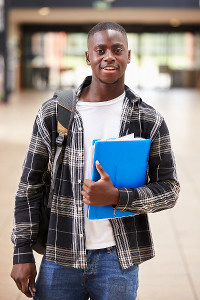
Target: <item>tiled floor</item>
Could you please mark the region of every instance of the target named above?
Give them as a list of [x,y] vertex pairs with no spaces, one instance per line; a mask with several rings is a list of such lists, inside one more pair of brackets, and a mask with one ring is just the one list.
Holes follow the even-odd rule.
[[[199,178],[200,160],[199,156],[200,152],[199,130],[200,126],[200,92],[192,90],[163,90],[155,92],[149,91],[139,91],[144,100],[156,108],[164,115],[171,133],[172,142],[176,158],[179,177],[181,184],[181,192],[179,200],[175,208],[171,210],[149,215],[156,252],[156,257],[140,266],[140,278],[138,300],[196,300],[200,299],[200,201],[200,189]],[[17,300],[28,299],[17,290],[9,275],[12,264],[12,245],[10,241],[10,235],[14,203],[14,195],[16,191],[21,171],[21,167],[30,135],[34,117],[41,103],[51,96],[53,92],[45,92],[25,91],[20,94],[13,94],[8,105],[0,105],[0,202],[1,206],[0,215],[0,300]],[[39,265],[40,257],[36,256]]]

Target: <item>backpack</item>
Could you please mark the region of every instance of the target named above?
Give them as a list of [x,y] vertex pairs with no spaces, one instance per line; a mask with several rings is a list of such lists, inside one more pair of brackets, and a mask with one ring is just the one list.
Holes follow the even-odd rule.
[[68,130],[72,122],[75,110],[75,103],[76,105],[75,96],[75,90],[66,90],[62,91],[58,91],[54,93],[54,97],[56,97],[58,101],[57,106],[57,129],[58,135],[56,139],[56,151],[52,169],[51,176],[47,176],[45,179],[45,189],[41,200],[39,222],[39,230],[36,242],[32,245],[32,249],[38,253],[43,254],[45,253],[47,238],[51,208],[54,189],[56,176],[58,168],[60,161],[61,152],[63,143],[65,138],[68,134]]

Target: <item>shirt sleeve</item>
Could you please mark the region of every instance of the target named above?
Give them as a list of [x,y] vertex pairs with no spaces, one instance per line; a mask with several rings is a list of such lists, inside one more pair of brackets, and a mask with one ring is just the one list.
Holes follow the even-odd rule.
[[41,134],[42,131],[40,127],[41,123],[40,118],[38,113],[34,125],[32,135],[27,153],[24,161],[22,174],[16,195],[15,201],[14,222],[14,227],[11,236],[12,241],[14,244],[14,251],[13,262],[14,264],[35,262],[32,249],[32,246],[36,240],[38,234],[39,224],[39,212],[40,204],[43,198],[44,178],[48,171],[49,159],[49,153],[47,144]]
[[147,176],[147,181],[145,185],[141,187],[137,188],[118,188],[120,196],[119,203],[115,209],[118,210],[125,210],[136,213],[152,213],[171,208],[174,206],[178,198],[180,187],[177,177],[176,166],[173,151],[172,151],[169,133],[167,126],[163,119],[161,125],[156,133],[154,138],[152,139],[149,157]]

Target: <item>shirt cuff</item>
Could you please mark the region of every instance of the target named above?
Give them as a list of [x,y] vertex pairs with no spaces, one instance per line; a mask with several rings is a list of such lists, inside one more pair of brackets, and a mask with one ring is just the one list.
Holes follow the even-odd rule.
[[134,209],[134,203],[133,199],[137,200],[136,199],[138,198],[138,194],[136,189],[134,188],[118,188],[119,192],[119,200],[118,205],[114,208],[117,210],[123,211],[125,210],[129,210],[129,211]]
[[24,246],[26,247],[22,247],[16,248],[14,249],[13,262],[13,264],[30,263],[34,263],[35,261],[32,248],[28,246]]

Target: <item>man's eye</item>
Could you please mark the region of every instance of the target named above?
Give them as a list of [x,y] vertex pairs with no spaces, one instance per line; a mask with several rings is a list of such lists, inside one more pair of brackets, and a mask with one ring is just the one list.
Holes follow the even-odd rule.
[[117,53],[118,54],[122,52],[122,48],[117,48],[116,50],[115,48],[115,53]]
[[102,54],[104,53],[104,50],[102,49],[97,49],[96,52],[101,55]]

